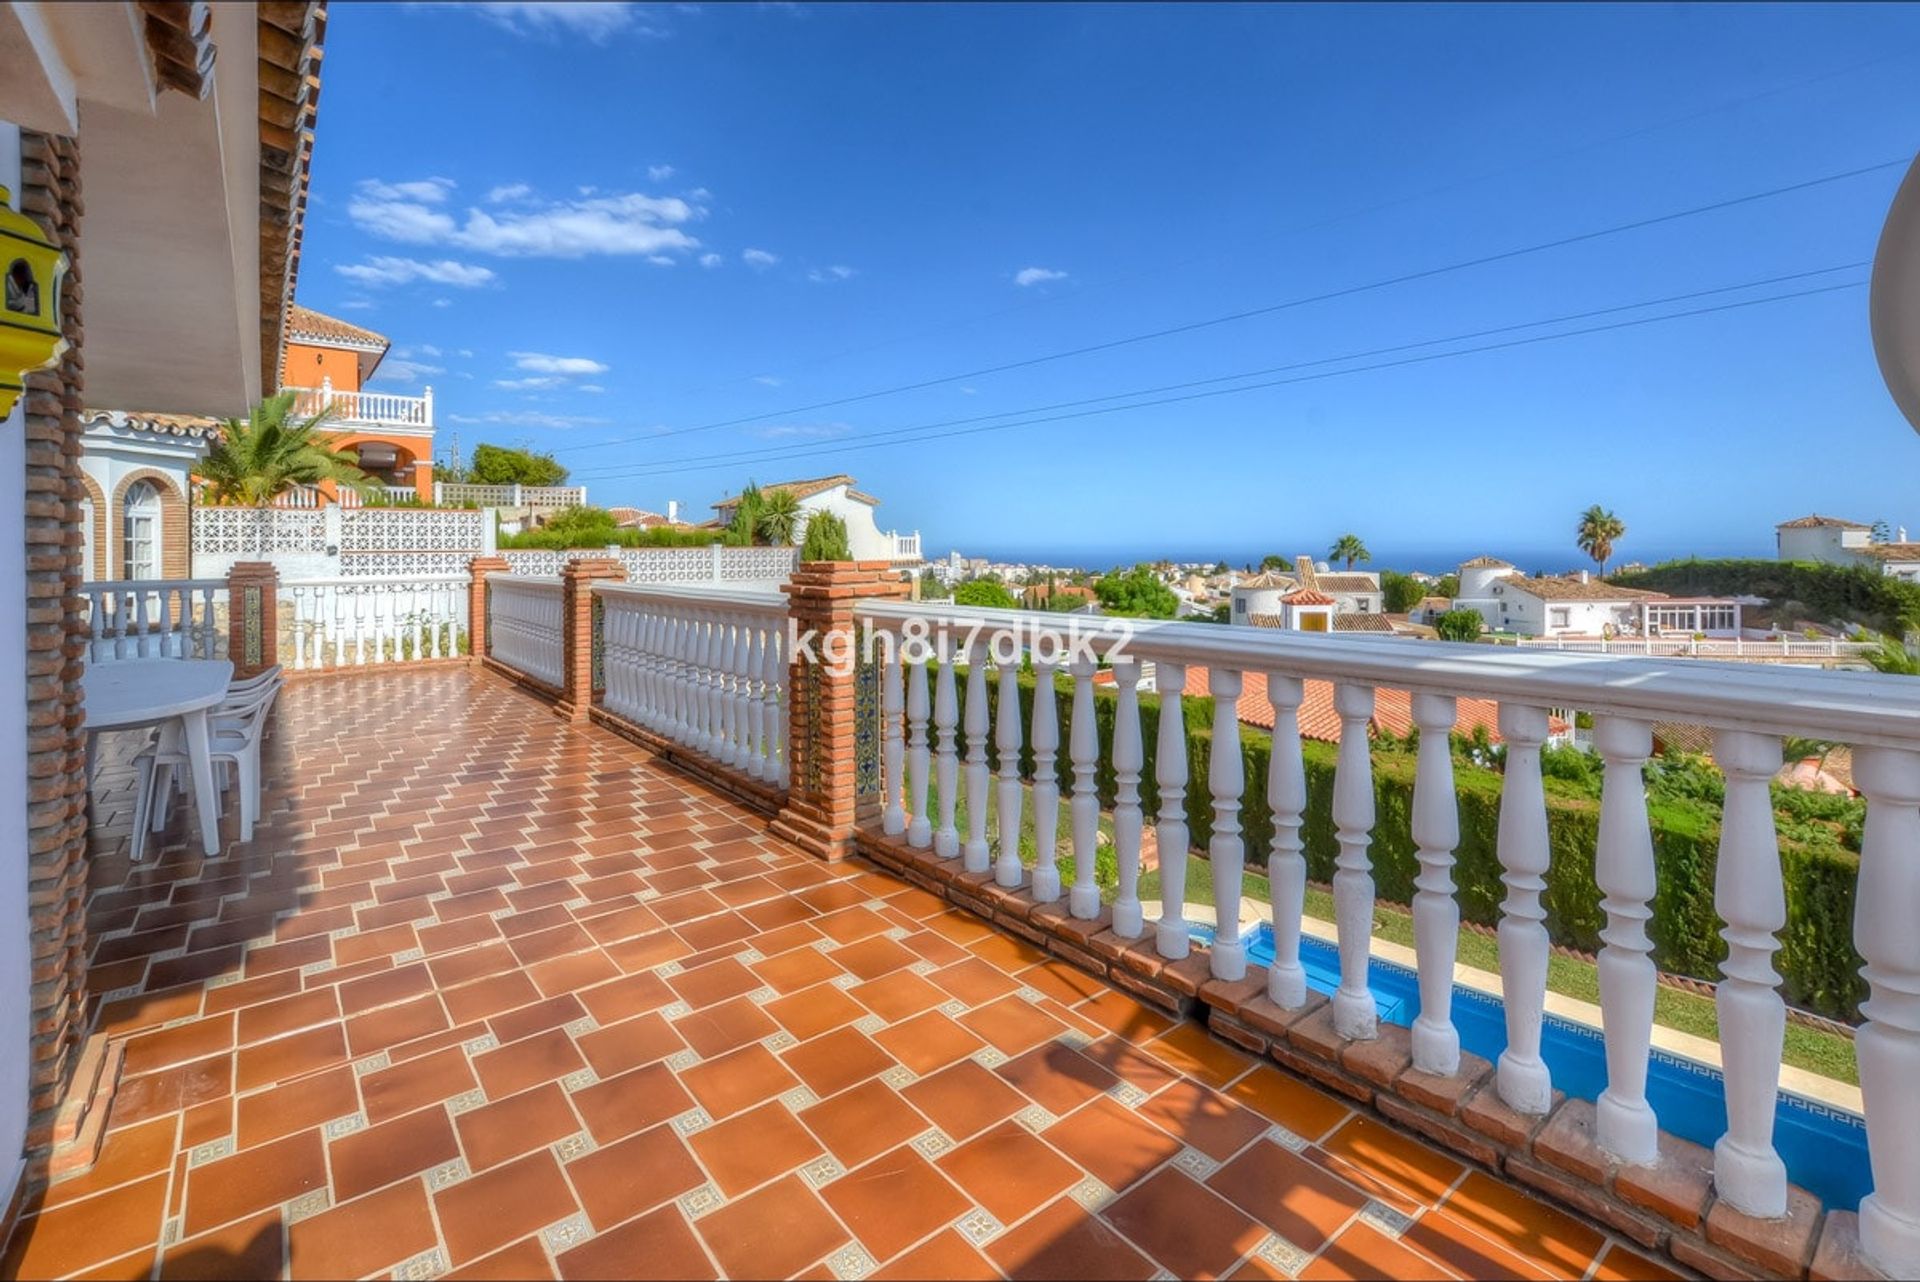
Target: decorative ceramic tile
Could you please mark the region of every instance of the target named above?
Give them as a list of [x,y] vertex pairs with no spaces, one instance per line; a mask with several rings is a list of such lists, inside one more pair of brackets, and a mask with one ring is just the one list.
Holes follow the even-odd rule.
[[976,1208],[956,1222],[955,1227],[969,1242],[976,1246],[982,1245],[996,1237],[1004,1231],[1004,1226],[989,1212],[983,1208]]
[[735,959],[745,965],[764,960],[764,955],[754,948],[748,947],[735,954]]
[[395,954],[394,961],[396,965],[422,960],[424,956],[424,949],[415,947]]
[[160,1238],[160,1245],[169,1246],[177,1243],[181,1237],[181,1220],[179,1216],[169,1217],[165,1222]]
[[593,1016],[587,1015],[563,1025],[563,1030],[571,1036],[576,1038],[598,1030],[599,1024]]
[[810,941],[808,945],[820,952],[831,952],[840,946],[839,942],[829,937],[823,936]]
[[362,1113],[356,1113],[335,1118],[327,1122],[324,1129],[327,1140],[332,1140],[351,1134],[366,1128],[367,1120]]
[[661,897],[661,892],[651,888],[645,888],[636,893],[636,899],[640,902],[649,902],[657,899]]
[[470,1055],[477,1055],[497,1048],[499,1044],[497,1038],[490,1032],[462,1043],[463,1049]]
[[956,998],[943,1003],[938,1009],[944,1014],[952,1018],[957,1018],[967,1013],[969,1009],[966,1003]]
[[1159,1269],[1150,1275],[1149,1282],[1182,1282],[1176,1275],[1164,1269]]
[[911,1069],[903,1065],[897,1065],[882,1074],[881,1079],[883,1083],[897,1090],[909,1085],[918,1080],[918,1074]]
[[818,1103],[818,1098],[812,1090],[804,1086],[798,1086],[781,1095],[779,1100],[791,1111],[797,1112]]
[[1075,1051],[1083,1051],[1090,1047],[1094,1039],[1077,1029],[1067,1029],[1052,1039],[1057,1043]]
[[1312,1259],[1310,1254],[1282,1237],[1269,1234],[1254,1251],[1254,1257],[1260,1260],[1289,1277],[1297,1277]]
[[1014,1115],[1014,1120],[1027,1129],[1037,1133],[1052,1125],[1058,1119],[1048,1109],[1036,1104],[1022,1109]]
[[487,1101],[483,1090],[476,1088],[451,1097],[447,1102],[450,1113],[457,1115],[484,1105]]
[[695,1108],[672,1118],[672,1124],[676,1133],[684,1136],[706,1128],[713,1122],[711,1118],[702,1108]]
[[1398,1238],[1413,1224],[1412,1219],[1401,1212],[1377,1200],[1369,1200],[1357,1218],[1390,1237]]
[[381,1051],[374,1055],[355,1062],[354,1071],[356,1075],[363,1075],[390,1067],[390,1056],[388,1051]]
[[231,1155],[235,1150],[235,1142],[231,1135],[199,1145],[192,1149],[189,1155],[189,1167],[195,1167]]
[[488,914],[490,918],[497,921],[517,914],[518,910],[509,906],[499,909],[493,910]]
[[662,1008],[660,1013],[662,1017],[670,1021],[679,1019],[691,1014],[692,1008],[686,1001],[676,1001]]
[[284,1222],[290,1225],[319,1214],[329,1209],[331,1204],[330,1194],[326,1188],[312,1190],[299,1196],[286,1204],[283,1214]]
[[763,986],[747,994],[749,1000],[756,1005],[764,1005],[776,999],[779,995],[776,989],[769,986]]
[[205,981],[203,987],[210,989],[222,988],[239,982],[242,977],[238,971],[229,971],[212,977]]
[[770,1051],[778,1052],[798,1044],[798,1039],[791,1033],[785,1030],[780,1030],[762,1039],[760,1044]]
[[329,961],[317,961],[300,967],[300,973],[303,978],[323,974],[333,969],[333,963]]
[[1029,986],[1022,986],[1018,991],[1018,996],[1031,1003],[1036,1003],[1045,1000],[1046,995],[1039,990]]
[[1107,1089],[1106,1094],[1125,1107],[1134,1109],[1148,1098],[1146,1092],[1128,1082],[1120,1081]]
[[1309,1145],[1307,1140],[1282,1126],[1276,1124],[1269,1127],[1265,1134],[1266,1138],[1295,1153],[1301,1152]]
[[1219,1169],[1220,1163],[1211,1158],[1201,1151],[1187,1146],[1173,1160],[1173,1165],[1198,1180],[1204,1180]]
[[818,1188],[845,1174],[845,1168],[832,1156],[823,1156],[802,1167],[800,1172],[809,1184]]
[[883,932],[885,938],[898,942],[910,936],[913,932],[904,927],[894,926]]
[[910,1143],[923,1157],[934,1158],[951,1150],[954,1146],[954,1141],[938,1128],[934,1128],[914,1138]]
[[400,1263],[393,1271],[394,1282],[427,1282],[448,1272],[450,1268],[447,1255],[442,1247],[435,1247]]
[[569,1092],[579,1091],[595,1084],[599,1081],[597,1074],[590,1066],[564,1076],[561,1080],[562,1087]]
[[652,968],[652,972],[663,979],[679,975],[684,972],[684,967],[678,960],[670,960],[659,964]]
[[557,1255],[583,1242],[593,1234],[586,1215],[577,1213],[544,1229],[541,1235],[549,1250]]
[[674,1072],[681,1072],[700,1063],[702,1058],[697,1052],[691,1049],[684,1049],[667,1057],[665,1062],[667,1067]]
[[597,1147],[590,1134],[584,1131],[565,1137],[553,1145],[553,1151],[562,1163],[569,1162],[592,1151]]
[[911,964],[908,968],[911,973],[922,976],[929,974],[939,968],[937,964],[929,960],[922,959]]
[[867,1251],[857,1244],[850,1244],[831,1255],[826,1262],[828,1270],[835,1278],[848,1282],[855,1282],[866,1277],[877,1267],[877,1263]]
[[865,982],[861,977],[850,973],[844,973],[834,977],[830,982],[832,986],[843,990],[851,988]]
[[875,1014],[870,1014],[855,1021],[853,1027],[861,1033],[871,1035],[879,1032],[887,1027],[887,1021],[882,1016]]
[[431,1169],[427,1174],[429,1191],[437,1191],[467,1178],[469,1172],[465,1160],[460,1157]]
[[1115,1199],[1115,1191],[1090,1175],[1067,1192],[1070,1197],[1090,1212],[1098,1212]]
[[718,1208],[725,1203],[722,1196],[712,1184],[707,1183],[677,1198],[677,1204],[688,1219],[695,1219]]
[[989,1046],[974,1052],[970,1058],[983,1067],[993,1069],[1007,1062],[1008,1058],[1004,1053],[993,1047]]

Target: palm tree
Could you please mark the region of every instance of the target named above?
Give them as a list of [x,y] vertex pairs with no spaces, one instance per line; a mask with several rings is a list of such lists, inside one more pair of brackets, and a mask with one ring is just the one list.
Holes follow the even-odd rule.
[[793,545],[795,535],[801,524],[802,510],[799,501],[791,491],[777,488],[762,495],[756,529],[759,536],[770,546],[788,547]]
[[1360,538],[1356,534],[1348,533],[1342,535],[1328,551],[1328,561],[1342,561],[1346,570],[1351,570],[1355,562],[1367,562],[1371,560],[1370,553]]
[[1901,675],[1920,676],[1920,659],[1910,652],[1901,639],[1891,635],[1883,635],[1878,640],[1878,649],[1866,651],[1863,656],[1867,663],[1878,672]]
[[1611,557],[1615,541],[1621,539],[1626,531],[1625,525],[1614,513],[1595,504],[1581,514],[1576,533],[1577,545],[1599,565],[1601,579],[1606,577],[1606,566]]
[[261,400],[245,419],[226,419],[219,438],[197,470],[215,501],[260,507],[287,490],[324,481],[365,494],[375,483],[358,465],[354,455],[337,449],[320,427],[329,417],[330,409],[303,420],[291,416],[295,393],[288,391]]

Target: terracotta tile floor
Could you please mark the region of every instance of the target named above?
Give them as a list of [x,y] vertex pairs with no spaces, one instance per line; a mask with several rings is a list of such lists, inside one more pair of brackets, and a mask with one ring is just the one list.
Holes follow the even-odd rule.
[[451,668],[292,683],[277,712],[268,813],[255,841],[208,861],[189,850],[182,806],[156,859],[135,869],[124,856],[130,802],[124,743],[98,778],[91,925],[98,1026],[126,1039],[126,1063],[98,1164],[33,1206],[8,1246],[4,1268],[28,1276],[1094,1277],[1657,1276],[1660,1272],[1593,1230],[1251,1058],[1149,1011],[882,874],[810,862],[765,836],[762,823],[599,729],[570,727],[500,681]]

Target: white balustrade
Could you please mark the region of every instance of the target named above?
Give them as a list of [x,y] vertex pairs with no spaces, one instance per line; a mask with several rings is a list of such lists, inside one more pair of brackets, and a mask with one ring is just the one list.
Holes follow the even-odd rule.
[[488,654],[496,661],[557,690],[564,687],[563,584],[558,577],[495,575],[486,577]]
[[89,661],[140,658],[215,658],[226,654],[226,579],[87,581],[78,589],[85,606]]
[[904,724],[904,676],[898,651],[891,648],[881,657],[882,709],[883,777],[886,781],[886,799],[883,815],[883,830],[888,836],[899,836],[907,830],[907,817],[903,775],[905,760]]
[[323,384],[320,388],[283,388],[295,393],[294,413],[304,417],[330,410],[334,420],[346,423],[372,423],[387,426],[429,430],[433,424],[431,393],[418,397],[391,393],[343,390]]
[[619,717],[754,780],[779,788],[787,784],[785,721],[787,682],[783,653],[788,604],[782,593],[699,587],[668,588],[598,581],[592,588],[601,611],[603,692],[600,706]]
[[1057,696],[1055,686],[1056,664],[1036,653],[1034,657],[1035,691],[1032,718],[1032,744],[1034,767],[1033,804],[1036,859],[1031,889],[1036,902],[1051,903],[1060,899],[1061,879],[1057,861],[1059,805],[1058,758],[1059,744]]
[[469,579],[465,574],[415,577],[341,577],[284,581],[279,585],[281,662],[294,670],[317,670],[449,658],[463,654],[468,627]]
[[995,740],[998,779],[996,789],[999,855],[994,867],[996,884],[1010,888],[1021,886],[1024,872],[1020,854],[1020,845],[1023,790],[1019,772],[1019,758],[1022,745],[1021,715],[1018,680],[1020,662],[1017,650],[1013,655],[996,659],[998,679]]
[[[1331,682],[1342,734],[1333,778],[1334,894],[1342,973],[1332,1001],[1335,1028],[1349,1040],[1374,1036],[1379,1015],[1366,981],[1375,890],[1371,862],[1375,814],[1369,731],[1376,689],[1408,690],[1419,737],[1411,828],[1419,864],[1412,907],[1422,1006],[1411,1033],[1415,1066],[1441,1077],[1459,1072],[1461,1053],[1450,1000],[1459,912],[1453,880],[1459,821],[1449,737],[1460,697],[1496,701],[1504,759],[1496,848],[1505,893],[1498,926],[1500,978],[1508,1035],[1494,1078],[1499,1100],[1521,1114],[1545,1114],[1554,1092],[1541,1047],[1550,945],[1544,896],[1550,851],[1542,761],[1551,707],[1591,710],[1604,771],[1594,873],[1606,919],[1599,962],[1607,1081],[1597,1105],[1599,1143],[1624,1163],[1657,1160],[1657,1121],[1646,1095],[1656,974],[1648,932],[1656,861],[1642,776],[1655,720],[1709,725],[1727,781],[1715,900],[1728,950],[1718,995],[1728,1123],[1713,1155],[1717,1195],[1739,1210],[1765,1218],[1785,1211],[1787,1175],[1772,1141],[1786,1012],[1773,962],[1787,914],[1769,785],[1786,735],[1849,744],[1867,809],[1854,933],[1869,991],[1856,1039],[1874,1190],[1858,1210],[1862,1254],[1889,1276],[1920,1276],[1920,962],[1920,683],[1876,674],[1710,664],[1169,623],[1098,620],[1131,636],[1103,635],[1093,653],[1110,663],[1114,934],[1136,940],[1146,932],[1139,897],[1143,752],[1139,700],[1143,664],[1152,664],[1158,698],[1156,833],[1163,900],[1155,950],[1171,959],[1184,953],[1189,929],[1181,910],[1188,858],[1188,738],[1181,703],[1189,672],[1204,668],[1214,710],[1207,779],[1216,916],[1212,972],[1223,979],[1245,973],[1235,946],[1248,806],[1265,804],[1274,830],[1267,858],[1275,952],[1266,987],[1277,1005],[1296,1010],[1309,999],[1299,948],[1306,882],[1302,832],[1308,798],[1298,719],[1306,680]],[[990,868],[986,838],[988,701],[983,629],[1020,627],[1023,646],[1038,653],[1043,632],[1069,637],[1079,620],[894,601],[859,603],[855,615],[884,630],[924,629],[948,644],[965,637],[967,841],[953,829],[962,709],[952,660],[935,668],[930,710],[922,664],[905,688],[908,832],[981,873]],[[1101,747],[1096,730],[1097,662],[1073,651],[1070,726],[1073,916],[1097,917]],[[1031,734],[1038,889],[1045,891],[1059,787],[1052,667],[1040,665]],[[1263,798],[1246,796],[1238,707],[1247,672],[1264,676],[1275,727]],[[1001,757],[1001,864],[1018,848],[1020,722],[1003,716],[996,730]],[[929,816],[911,757],[930,743],[941,815]],[[1010,663],[999,669],[1001,710],[1017,707],[1018,684]]]
[[929,705],[927,659],[917,648],[902,658],[907,680],[906,709],[908,731],[907,764],[909,822],[906,830],[909,845],[926,849],[933,841],[933,828],[928,810],[930,757],[928,731]]

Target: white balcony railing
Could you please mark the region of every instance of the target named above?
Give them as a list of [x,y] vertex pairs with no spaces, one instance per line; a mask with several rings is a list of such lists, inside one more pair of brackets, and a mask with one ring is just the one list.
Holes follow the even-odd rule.
[[337,390],[324,380],[319,388],[287,387],[281,390],[295,392],[294,413],[305,418],[330,409],[332,419],[339,424],[369,424],[418,432],[430,432],[434,425],[432,389],[428,386],[421,397],[381,392]]
[[556,690],[564,687],[563,583],[559,577],[520,575],[490,575],[485,578],[487,609],[487,652],[492,659]]
[[1554,637],[1523,637],[1514,639],[1516,647],[1579,653],[1660,657],[1690,657],[1743,660],[1808,660],[1856,658],[1878,648],[1872,644],[1828,638],[1789,638],[1758,640],[1727,638],[1654,637],[1578,638]]
[[89,633],[88,654],[89,661],[138,658],[217,658],[226,651],[225,618],[227,581],[223,579],[86,582],[80,588]]
[[889,532],[886,537],[890,540],[891,548],[889,559],[897,561],[918,561],[922,560],[920,535],[917,531],[911,534],[902,535],[896,532]]
[[488,507],[526,508],[532,511],[552,511],[586,505],[587,488],[579,486],[534,486],[436,482],[434,489],[435,502]]
[[786,783],[786,660],[783,652],[788,603],[783,593],[707,587],[660,588],[601,582],[592,588],[603,609],[605,709],[756,781],[782,788]]
[[337,577],[286,581],[279,588],[282,661],[296,670],[316,670],[456,657],[466,643],[469,577],[461,574],[436,576]]
[[[372,488],[372,497],[390,504],[409,504],[419,501],[418,491],[412,485],[384,485]],[[342,488],[339,492],[339,505],[343,508],[358,508],[370,505],[369,500],[356,491]]]
[[[1452,875],[1459,825],[1450,734],[1460,696],[1497,700],[1505,757],[1496,850],[1506,890],[1499,928],[1499,976],[1507,1036],[1495,1079],[1499,1100],[1524,1115],[1546,1114],[1555,1088],[1541,1050],[1549,950],[1543,894],[1550,853],[1541,753],[1552,707],[1590,710],[1604,772],[1594,873],[1607,921],[1599,961],[1607,1082],[1597,1101],[1597,1143],[1630,1165],[1656,1161],[1659,1121],[1647,1095],[1657,976],[1647,929],[1657,877],[1642,767],[1652,752],[1651,723],[1671,719],[1711,726],[1725,789],[1713,902],[1729,952],[1716,990],[1727,1122],[1711,1159],[1717,1197],[1747,1215],[1775,1219],[1788,1211],[1788,1174],[1774,1143],[1786,1011],[1773,961],[1788,914],[1770,785],[1789,735],[1847,744],[1867,806],[1852,934],[1869,992],[1856,1045],[1873,1191],[1858,1206],[1861,1249],[1888,1277],[1920,1274],[1920,967],[1920,681],[1874,674],[1669,662],[1381,638],[1360,639],[1190,624],[1134,625],[1125,649],[1114,648],[1124,620],[1106,620],[1093,648],[1110,658],[1118,696],[1110,760],[1099,760],[1092,659],[1074,661],[1068,722],[1073,916],[1090,920],[1101,911],[1094,877],[1099,774],[1117,777],[1112,823],[1119,875],[1112,931],[1136,939],[1148,930],[1139,898],[1143,751],[1137,694],[1144,662],[1154,665],[1160,702],[1155,753],[1156,833],[1163,898],[1153,940],[1162,958],[1182,958],[1191,948],[1183,904],[1189,855],[1187,790],[1211,796],[1210,860],[1217,914],[1209,967],[1218,980],[1242,980],[1249,964],[1239,935],[1243,890],[1243,809],[1268,806],[1275,834],[1268,862],[1275,955],[1267,995],[1290,1010],[1308,999],[1300,948],[1306,874],[1301,833],[1307,798],[1298,719],[1305,678],[1331,681],[1341,730],[1331,809],[1339,841],[1333,883],[1341,978],[1331,1001],[1333,1026],[1347,1039],[1373,1038],[1381,1016],[1367,982],[1375,888],[1370,857],[1375,808],[1369,730],[1377,687],[1410,691],[1419,740],[1411,825],[1420,871],[1413,900],[1421,1007],[1410,1032],[1414,1067],[1448,1077],[1461,1069],[1452,995],[1459,912]],[[1023,725],[1017,678],[1024,658],[1047,690],[1061,660],[1035,639],[1066,637],[1069,623],[1023,613],[873,601],[856,616],[887,632],[929,634],[949,652],[930,677],[928,663],[887,661],[883,679],[884,830],[1012,886],[1023,884],[1021,745],[1032,745],[1036,900],[1061,897],[1055,834],[1063,783],[1056,777],[1063,719],[1054,699],[1033,699],[1031,725]],[[1263,675],[1275,724],[1265,796],[1245,797],[1237,703],[1248,673]],[[1192,666],[1204,666],[1215,703],[1207,778],[1190,780],[1182,692]],[[955,801],[963,764],[968,833],[955,831]],[[997,804],[1000,849],[988,848],[986,811]],[[989,725],[988,680],[998,683],[997,724]],[[990,735],[1001,761],[996,782],[986,763]],[[929,773],[935,777],[939,813],[928,813]]]

